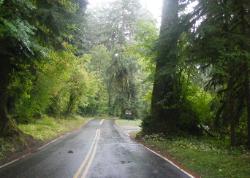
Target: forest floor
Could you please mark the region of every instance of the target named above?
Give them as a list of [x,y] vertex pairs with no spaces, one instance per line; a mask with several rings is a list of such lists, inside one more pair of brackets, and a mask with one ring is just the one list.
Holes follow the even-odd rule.
[[29,153],[34,152],[42,146],[52,141],[57,138],[75,130],[79,129],[81,127],[90,120],[93,118],[84,118],[80,116],[72,116],[65,118],[54,118],[45,116],[41,119],[37,120],[32,123],[26,124],[19,124],[18,127],[23,133],[21,136],[13,138],[0,138],[0,165]]
[[[223,141],[217,140],[213,138],[202,137],[200,138],[189,137],[167,138],[163,138],[159,135],[143,136],[145,137],[138,136],[138,132],[131,132],[130,136],[134,138],[139,142],[143,144],[149,148],[157,152],[170,160],[185,170],[191,170],[196,177],[209,178],[249,178],[250,172],[250,152],[245,149],[240,147],[234,148],[229,148],[227,143]],[[135,121],[117,120],[116,123],[121,126],[132,126],[130,127],[140,126],[140,121]]]

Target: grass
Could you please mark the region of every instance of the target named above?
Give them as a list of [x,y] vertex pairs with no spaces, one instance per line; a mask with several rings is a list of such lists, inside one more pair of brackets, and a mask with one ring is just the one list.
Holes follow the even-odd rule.
[[135,127],[138,126],[139,127],[140,126],[142,121],[140,120],[132,120],[120,119],[116,119],[115,121],[117,125],[122,126],[131,126]]
[[193,138],[176,138],[168,139],[162,138],[157,135],[151,136],[145,136],[142,141],[147,145],[155,147],[158,150],[164,153],[164,152],[172,156],[176,160],[182,164],[187,168],[199,174],[203,178],[250,178],[250,153],[242,148],[237,148],[231,149],[226,147],[224,143],[221,143],[215,140],[205,138],[201,139]]
[[34,123],[30,124],[21,124],[18,126],[23,133],[30,135],[35,139],[39,140],[44,141],[50,140],[65,132],[71,131],[72,130],[78,128],[84,124],[87,120],[79,116],[70,117],[70,118],[59,119],[55,119],[47,116],[40,120],[38,120]]
[[31,140],[26,140],[27,138],[20,137],[14,138],[0,138],[0,160],[7,158],[8,155],[17,152],[24,150],[25,148],[30,146],[37,141],[40,142],[46,142],[53,139],[66,132],[72,131],[73,130],[79,128],[91,118],[85,118],[78,116],[74,116],[62,119],[57,119],[50,117],[46,116],[41,119],[35,121],[35,122],[27,124],[19,124],[18,126],[20,130],[24,133],[33,137],[33,139]]

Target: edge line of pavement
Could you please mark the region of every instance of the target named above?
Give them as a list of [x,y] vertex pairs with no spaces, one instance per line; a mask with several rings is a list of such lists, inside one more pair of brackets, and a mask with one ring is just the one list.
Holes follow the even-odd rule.
[[179,170],[184,173],[191,178],[195,178],[195,177],[183,169],[181,168],[173,162],[160,154],[154,151],[142,144],[140,144],[144,146],[142,147],[146,147],[145,148],[159,157],[163,159],[169,163],[173,166],[177,168]]
[[65,134],[60,136],[45,144],[37,148],[37,150],[41,150],[51,144],[63,138],[64,137],[65,137],[70,134],[72,133],[67,133]]
[[25,154],[16,159],[15,159],[0,166],[0,170],[1,169],[16,162],[22,159],[23,159],[31,154],[32,153],[29,153]]

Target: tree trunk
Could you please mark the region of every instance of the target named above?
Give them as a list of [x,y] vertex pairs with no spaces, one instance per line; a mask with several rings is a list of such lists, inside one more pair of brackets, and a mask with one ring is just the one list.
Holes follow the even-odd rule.
[[229,78],[227,86],[228,87],[226,95],[226,106],[227,106],[224,111],[224,115],[223,117],[224,121],[227,120],[229,120],[230,130],[230,142],[231,146],[235,146],[236,144],[236,133],[235,135],[236,126],[235,115],[236,111],[237,99],[238,98],[234,97],[238,95],[234,93],[235,91],[233,87],[235,82],[234,75],[232,68],[232,63],[230,66],[229,64],[230,71],[232,71],[231,75]]
[[152,123],[150,124],[154,133],[154,129],[158,132],[169,132],[170,130],[174,130],[177,116],[179,112],[174,108],[165,108],[171,105],[174,105],[176,101],[175,90],[176,81],[177,79],[175,75],[176,73],[177,56],[176,52],[177,48],[177,43],[179,36],[176,30],[178,23],[178,1],[174,0],[164,0],[163,12],[159,43],[158,48],[158,56],[156,61],[156,65],[155,78],[153,88],[151,108],[151,117]]
[[112,101],[112,98],[110,89],[108,89],[108,111],[109,115],[113,115]]
[[16,135],[20,133],[15,123],[8,115],[7,105],[8,101],[8,93],[7,89],[9,84],[9,77],[11,69],[10,59],[5,56],[0,56],[1,60],[0,61],[0,102],[0,136],[11,136]]
[[247,72],[245,84],[246,95],[245,100],[246,98],[247,115],[247,119],[248,133],[248,148],[250,148],[250,82],[249,78],[250,76],[249,67],[247,66],[248,71]]
[[[250,67],[249,58],[245,58],[244,61],[243,65],[245,69],[245,80],[244,82],[246,107],[247,111],[247,118],[248,140],[247,145],[250,149],[250,78]],[[248,10],[244,7],[245,3],[244,1],[237,1],[235,0],[235,4],[238,5],[239,5],[240,12],[241,30],[242,35],[248,36],[249,32],[249,28],[247,26],[248,23],[247,22],[248,17],[246,13],[247,11]],[[249,46],[246,41],[245,38],[241,43],[241,48],[242,46],[243,50],[247,51],[249,50]]]
[[66,115],[69,115],[73,113],[74,108],[76,100],[76,98],[74,94],[72,92],[74,91],[71,91],[69,99],[67,106],[66,113]]
[[0,113],[0,124],[1,128],[0,129],[0,136],[10,136],[19,135],[20,133],[20,132],[14,120],[11,119],[8,115],[6,105],[6,101],[5,103],[2,94],[1,96]]
[[234,121],[232,119],[230,127],[230,134],[231,142],[231,146],[235,146],[236,144],[236,133],[235,128],[236,130],[236,125]]

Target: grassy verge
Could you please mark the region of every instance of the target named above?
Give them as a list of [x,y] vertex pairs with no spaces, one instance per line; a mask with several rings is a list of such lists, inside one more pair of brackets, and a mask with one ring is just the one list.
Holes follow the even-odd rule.
[[142,140],[145,144],[167,155],[171,155],[171,157],[179,162],[187,168],[199,174],[203,178],[250,178],[250,153],[242,148],[232,149],[226,148],[223,143],[220,144],[219,142],[214,140],[205,138],[201,139],[193,138],[176,138],[168,139],[162,138],[157,135],[151,136],[145,136]]
[[116,119],[115,121],[117,125],[122,126],[126,126],[139,127],[141,124],[141,120],[130,120],[120,119]]
[[36,145],[36,144],[40,144],[46,142],[55,138],[62,134],[73,130],[79,128],[91,118],[83,118],[79,116],[74,116],[62,119],[57,119],[50,117],[46,116],[41,119],[35,121],[35,122],[28,124],[22,124],[18,125],[19,129],[26,135],[25,137],[11,138],[0,138],[0,160],[2,160],[6,158],[13,153],[21,152],[26,149]]
[[71,131],[72,130],[78,128],[84,124],[88,119],[83,118],[79,116],[69,117],[71,118],[59,119],[55,119],[47,116],[40,120],[38,120],[34,123],[30,124],[23,124],[19,125],[19,128],[26,134],[30,135],[35,139],[39,140],[44,141],[50,140],[65,132]]

